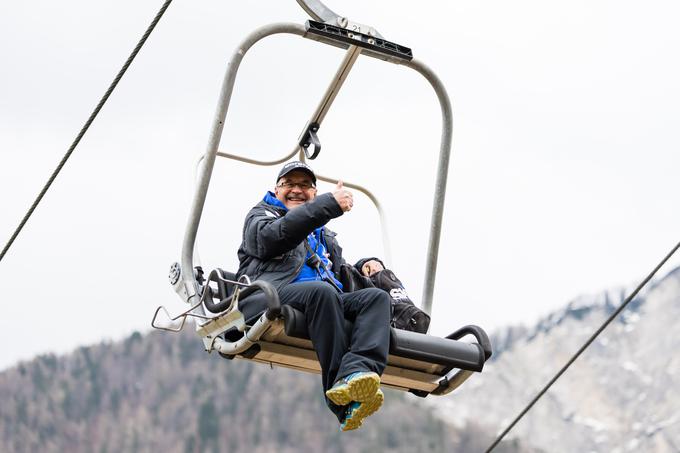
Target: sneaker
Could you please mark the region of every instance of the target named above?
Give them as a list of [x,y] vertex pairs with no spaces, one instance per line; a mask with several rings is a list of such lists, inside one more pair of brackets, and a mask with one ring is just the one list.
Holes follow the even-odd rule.
[[349,404],[353,401],[358,402],[364,402],[369,400],[375,396],[380,386],[380,378],[378,374],[373,372],[355,372],[337,381],[332,388],[326,391],[326,395],[335,405],[344,406]]
[[379,388],[375,395],[367,401],[363,402],[359,402],[355,401],[351,402],[347,408],[345,420],[341,423],[341,431],[349,431],[361,427],[364,419],[377,411],[382,406],[384,399],[384,394]]

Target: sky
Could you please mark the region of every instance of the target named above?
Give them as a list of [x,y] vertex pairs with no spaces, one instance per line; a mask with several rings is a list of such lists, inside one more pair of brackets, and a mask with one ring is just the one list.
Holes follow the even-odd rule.
[[[668,0],[543,2],[539,1],[369,2],[336,0],[327,6],[355,22],[371,25],[389,40],[412,48],[416,58],[433,69],[445,85],[453,102],[454,132],[431,333],[444,336],[465,324],[478,324],[490,332],[505,325],[532,323],[580,295],[639,282],[680,239],[679,178],[680,69],[678,16],[680,5]],[[0,370],[43,353],[65,353],[77,347],[149,330],[152,314],[159,304],[176,314],[185,308],[166,280],[169,266],[180,259],[183,236],[193,195],[195,165],[206,148],[226,63],[241,40],[257,27],[274,22],[303,23],[308,17],[295,1],[267,0],[256,2],[175,0],[0,265]],[[0,241],[3,247],[163,2],[145,0],[0,2]],[[438,101],[429,84],[413,70],[361,56],[318,132],[324,148],[312,165],[317,172],[371,188],[385,206],[394,256],[389,264],[418,303],[421,295],[441,123]],[[283,36],[262,40],[247,54],[240,69],[219,150],[271,161],[289,153],[343,57],[343,51],[295,36]],[[222,159],[216,165],[199,232],[199,252],[204,268],[235,269],[244,214],[273,186],[278,167],[251,167]],[[368,199],[357,194],[353,211],[332,222],[350,262],[365,256],[383,256],[378,218]],[[680,264],[675,256],[659,276]]]

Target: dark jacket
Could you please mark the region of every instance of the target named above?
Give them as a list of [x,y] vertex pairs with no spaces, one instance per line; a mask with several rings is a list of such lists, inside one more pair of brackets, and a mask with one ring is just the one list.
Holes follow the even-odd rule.
[[[296,277],[304,263],[307,253],[304,243],[306,237],[316,229],[323,226],[331,220],[344,213],[331,193],[325,193],[308,202],[289,211],[262,201],[252,208],[245,219],[242,242],[238,254],[240,264],[237,276],[247,275],[252,281],[260,279],[271,283],[278,289],[289,283]],[[340,265],[345,262],[342,256],[342,251],[332,231],[324,228],[324,234],[334,274],[339,275]]]

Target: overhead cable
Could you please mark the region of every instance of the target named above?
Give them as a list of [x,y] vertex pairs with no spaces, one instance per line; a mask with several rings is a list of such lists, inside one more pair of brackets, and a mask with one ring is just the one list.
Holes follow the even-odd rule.
[[172,0],[166,0],[121,69],[78,134],[74,141],[58,165],[16,229],[0,254],[0,261],[1,261],[30,217],[57,176],[90,126],[128,68],[165,12]]
[[680,247],[680,241],[663,259],[654,269],[607,319],[597,330],[581,347],[559,371],[531,401],[510,424],[496,439],[488,448],[485,453],[491,452],[500,442],[505,436],[561,376],[609,324],[620,314],[639,292],[653,277],[656,273]]

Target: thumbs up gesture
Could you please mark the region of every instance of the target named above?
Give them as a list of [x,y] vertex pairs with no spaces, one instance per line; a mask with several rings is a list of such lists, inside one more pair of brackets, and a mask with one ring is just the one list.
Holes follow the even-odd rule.
[[352,193],[348,190],[344,188],[342,180],[339,180],[333,192],[333,195],[339,205],[344,212],[347,212],[351,210],[353,206],[353,197]]

